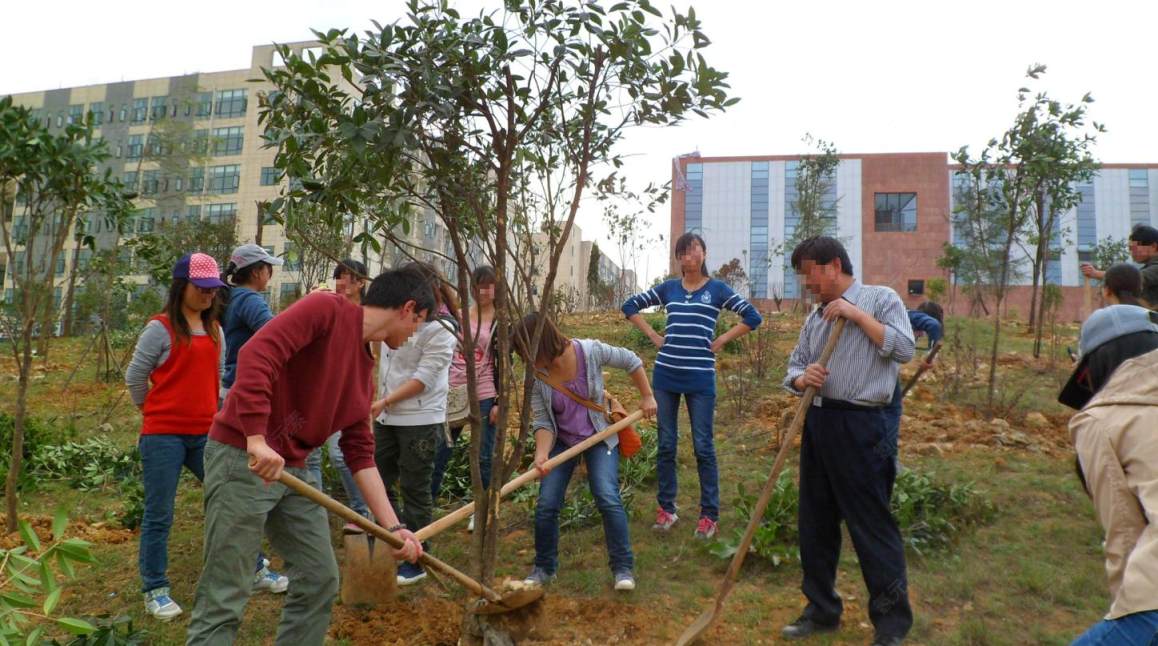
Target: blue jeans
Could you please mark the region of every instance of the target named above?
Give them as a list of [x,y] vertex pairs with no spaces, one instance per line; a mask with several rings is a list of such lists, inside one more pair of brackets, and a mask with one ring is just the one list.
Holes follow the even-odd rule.
[[1127,615],[1116,619],[1100,621],[1072,642],[1071,646],[1158,646],[1158,610],[1150,610]]
[[[718,522],[719,514],[719,494],[718,471],[713,435],[713,422],[716,397],[714,393],[683,393],[688,411],[700,485],[700,515]],[[675,501],[678,489],[676,463],[678,435],[677,418],[681,393],[655,389],[654,394],[658,407],[657,417],[658,439],[657,473],[659,480],[657,498],[659,506],[669,513],[676,513]]]
[[[481,418],[483,423],[483,434],[479,460],[482,484],[484,488],[489,488],[496,433],[496,426],[490,422],[489,415],[496,402],[495,397],[479,400]],[[454,448],[464,427],[451,428],[451,437],[454,443],[447,446],[444,438],[436,454],[432,479],[432,499],[437,503],[446,469],[453,452]]]
[[141,527],[138,560],[143,592],[171,586],[167,575],[169,534],[173,522],[175,498],[182,468],[187,468],[200,480],[204,479],[203,455],[207,437],[203,435],[158,434],[140,436],[138,445],[143,467],[144,505]]
[[[204,451],[207,435],[156,434],[140,436],[138,445],[142,461],[142,475],[145,495],[138,556],[139,571],[142,581],[142,593],[171,585],[167,575],[169,534],[173,522],[175,499],[182,468],[187,468],[199,480],[204,481]],[[264,555],[259,552],[255,570],[263,568]]]
[[[559,516],[568,484],[581,456],[585,460],[590,490],[602,517],[611,570],[616,573],[633,570],[634,559],[630,543],[627,517],[621,500],[618,473],[618,450],[600,443],[565,463],[554,468],[541,480],[534,520],[535,548],[535,565],[553,575],[558,569]],[[569,448],[557,441],[550,454],[553,457]]]
[[886,428],[885,441],[876,449],[886,455],[894,457],[898,456],[899,440],[899,428],[903,411],[903,404],[901,385],[898,379],[891,401],[881,409],[885,419]]
[[[368,507],[361,495],[353,476],[346,464],[339,445],[341,431],[333,433],[327,440],[326,444],[331,463],[339,473],[351,509],[355,511],[364,517],[369,517]],[[312,450],[307,456],[306,467],[319,484],[319,489],[322,490],[322,460],[321,447]]]

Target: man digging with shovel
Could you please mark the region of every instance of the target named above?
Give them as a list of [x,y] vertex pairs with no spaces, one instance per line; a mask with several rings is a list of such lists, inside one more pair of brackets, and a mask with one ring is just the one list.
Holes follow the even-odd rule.
[[[914,357],[915,342],[905,307],[896,293],[887,287],[863,285],[856,281],[848,254],[838,240],[823,235],[803,241],[793,252],[790,263],[822,305],[807,317],[789,361],[784,387],[798,395],[811,386],[819,389],[806,416],[800,452],[799,532],[804,594],[809,602],[801,617],[781,631],[785,638],[801,638],[838,629],[843,608],[835,584],[841,544],[840,520],[846,521],[870,596],[869,613],[875,629],[874,646],[894,646],[902,642],[913,622],[907,591],[907,579],[902,536],[890,510],[890,498],[897,470],[892,456],[875,449],[886,439],[886,420],[881,408],[890,401],[897,382],[898,366]],[[849,323],[826,368],[817,361],[838,316]]]
[[331,606],[338,589],[338,574],[325,510],[300,493],[276,482],[284,470],[308,478],[304,462],[309,452],[322,445],[335,430],[343,431],[340,443],[344,457],[371,512],[403,545],[394,556],[413,562],[423,554],[418,540],[398,521],[374,462],[369,420],[373,359],[367,343],[384,340],[392,349],[401,346],[435,305],[428,279],[416,270],[403,269],[385,272],[374,279],[359,307],[340,295],[324,292],[311,293],[262,328],[239,353],[236,379],[223,408],[215,418],[205,452],[205,532],[204,563],[186,644],[233,644],[250,591],[253,555],[257,550],[264,532],[293,573],[275,642],[284,645],[322,645],[330,623]]

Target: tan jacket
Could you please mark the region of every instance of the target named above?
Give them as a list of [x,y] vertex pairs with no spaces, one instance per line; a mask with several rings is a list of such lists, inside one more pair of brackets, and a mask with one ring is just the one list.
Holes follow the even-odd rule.
[[1122,363],[1102,389],[1070,422],[1069,427],[1099,520],[1105,531],[1106,572],[1112,601],[1107,620],[1146,610],[1158,610],[1158,351],[1153,351]]

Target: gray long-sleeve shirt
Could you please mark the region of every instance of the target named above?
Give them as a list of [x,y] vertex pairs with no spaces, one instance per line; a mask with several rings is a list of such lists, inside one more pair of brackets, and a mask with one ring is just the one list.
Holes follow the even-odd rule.
[[[855,281],[841,296],[870,315],[885,326],[884,343],[879,347],[854,323],[848,322],[827,366],[829,374],[818,394],[822,397],[847,401],[865,406],[881,406],[891,401],[898,375],[899,364],[911,361],[915,351],[915,341],[905,306],[898,295],[889,287],[865,285]],[[784,387],[796,395],[803,394],[792,386],[796,378],[803,374],[808,365],[819,360],[834,323],[822,320],[822,311],[818,308],[807,317],[795,348],[790,357]]]
[[[151,320],[146,325],[137,341],[133,355],[125,372],[125,382],[129,390],[133,403],[138,406],[143,406],[150,387],[149,378],[153,371],[168,359],[171,349],[171,341],[169,333],[160,321]],[[219,368],[219,378],[224,367],[226,352],[226,344],[222,341]],[[193,331],[194,336],[204,336],[206,331]]]

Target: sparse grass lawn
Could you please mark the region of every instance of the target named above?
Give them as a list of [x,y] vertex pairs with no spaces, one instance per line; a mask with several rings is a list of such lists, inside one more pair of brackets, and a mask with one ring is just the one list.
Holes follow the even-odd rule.
[[[1024,451],[998,447],[962,446],[945,454],[901,452],[907,467],[934,471],[940,481],[974,482],[997,507],[993,522],[964,532],[949,549],[926,554],[908,553],[910,585],[916,620],[910,644],[1066,644],[1102,616],[1108,603],[1101,557],[1101,534],[1089,502],[1073,474],[1070,455],[1062,450]],[[600,523],[562,532],[559,577],[549,595],[587,607],[611,608],[607,622],[584,622],[583,611],[552,615],[554,641],[568,644],[587,634],[594,644],[611,640],[608,622],[634,625],[618,643],[670,643],[709,603],[728,564],[691,536],[696,521],[698,490],[694,459],[686,431],[681,436],[679,463],[681,520],[668,536],[653,533],[654,484],[638,492],[629,512],[639,588],[629,596],[612,592]],[[135,541],[95,546],[98,563],[83,570],[68,590],[63,610],[74,615],[129,614],[150,633],[150,644],[182,644],[202,559],[201,488],[190,476],[182,482],[170,546],[170,576],[175,596],[187,613],[173,623],[161,624],[144,617],[139,590]],[[64,384],[89,340],[73,339],[55,343],[48,364],[31,393],[35,415],[59,428],[64,439],[102,433],[126,447],[135,442],[139,418],[118,383],[98,385],[85,365],[69,384]],[[776,389],[781,372],[754,386],[755,399],[742,418],[721,401],[717,411],[717,443],[721,475],[722,529],[731,533],[740,523],[731,504],[739,481],[753,491],[763,483],[775,453],[775,429],[786,404]],[[799,564],[793,561],[776,566],[751,557],[708,643],[779,644],[779,629],[802,609]],[[1040,410],[1059,419],[1055,384],[1069,369],[1063,346],[1076,344],[1076,327],[1062,331],[1073,338],[1058,345],[1063,355],[1052,368],[1031,361],[1001,365],[1003,379],[1026,386],[1018,411]],[[80,493],[58,483],[44,483],[24,497],[24,512],[45,515],[64,505],[73,516],[94,522],[113,518],[120,507],[115,490]],[[843,630],[814,644],[867,644],[872,634],[866,613],[867,597],[850,541],[846,540],[837,584],[847,603]],[[498,576],[523,577],[533,560],[532,530],[527,507],[511,501],[504,508],[505,533]],[[272,644],[282,599],[263,593],[251,599],[238,644]],[[618,314],[568,315],[564,328],[575,337],[598,337],[616,345],[629,343],[629,327]],[[460,527],[436,538],[434,550],[444,559],[466,570],[470,536]],[[777,352],[785,355],[796,340],[798,319],[770,316]],[[1028,356],[1032,341],[1020,325],[1007,330],[1002,350]],[[986,353],[988,322],[953,319],[956,326]],[[401,593],[404,598],[446,597],[448,593],[430,579],[419,587]],[[612,374],[609,388],[634,404],[635,396],[625,375]],[[381,635],[381,642],[414,643],[399,635]],[[2,388],[11,394],[15,381],[5,376]],[[655,352],[638,348],[650,367]],[[15,374],[8,357],[2,372]],[[587,486],[578,476],[572,486]]]

